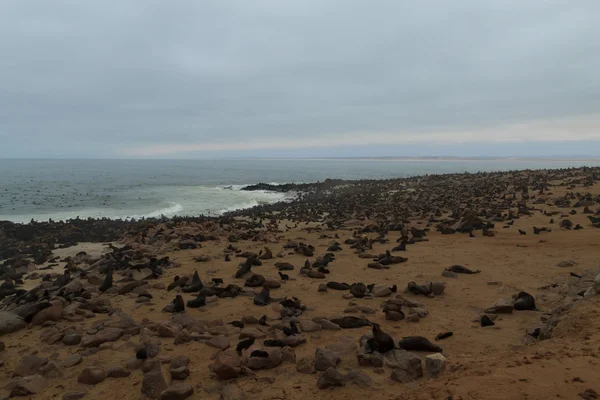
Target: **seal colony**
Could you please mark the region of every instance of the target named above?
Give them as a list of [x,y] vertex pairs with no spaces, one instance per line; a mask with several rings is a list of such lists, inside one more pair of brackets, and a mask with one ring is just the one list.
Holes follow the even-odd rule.
[[295,200],[233,212],[217,218],[197,217],[127,221],[101,219],[21,224],[0,221],[0,398],[23,396],[39,399],[70,399],[107,397],[176,399],[195,398],[318,398],[370,396],[404,399],[600,398],[596,367],[600,356],[600,274],[600,168],[419,176],[403,179],[353,181],[327,180],[320,183],[272,186],[261,183],[244,189],[296,192]]

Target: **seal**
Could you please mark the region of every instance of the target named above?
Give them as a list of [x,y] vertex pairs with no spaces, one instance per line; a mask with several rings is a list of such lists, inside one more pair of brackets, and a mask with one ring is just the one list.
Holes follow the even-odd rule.
[[344,291],[350,289],[350,285],[349,285],[346,283],[340,283],[333,281],[329,281],[331,282],[327,282],[326,286],[331,289],[336,290]]
[[113,286],[113,268],[108,268],[105,278],[102,284],[99,288],[100,292],[104,292],[109,289]]
[[173,281],[168,287],[168,291],[172,290],[177,287],[181,287],[185,285],[187,283],[188,279],[188,277],[186,276],[181,277],[177,276],[175,276]]
[[254,274],[248,278],[245,283],[245,286],[250,287],[262,287],[265,282],[265,277],[259,274]]
[[383,354],[395,348],[394,339],[388,334],[382,331],[380,325],[376,323],[372,323],[372,328],[373,338],[369,339],[368,344],[371,350],[372,351],[376,351]]
[[259,325],[264,326],[269,326],[266,321],[267,319],[266,315],[263,315],[259,320],[259,322],[258,320]]
[[147,349],[144,347],[143,347],[136,352],[136,359],[142,360],[146,360],[148,357],[147,353]]
[[475,270],[475,271],[460,265],[454,265],[450,267],[445,269],[446,271],[455,272],[453,273],[472,274],[476,274],[482,272],[479,270]]
[[269,353],[265,351],[261,350],[255,350],[251,353],[250,357],[268,358],[269,357]]
[[285,274],[281,273],[283,272],[278,271],[279,277],[280,275],[281,280],[285,281],[289,280],[289,275]]
[[517,294],[515,301],[513,305],[515,310],[536,310],[535,300],[533,296],[527,293],[522,291]]
[[284,341],[282,340],[273,340],[267,339],[269,340],[265,340],[264,343],[263,343],[265,347],[285,347],[286,345]]
[[173,311],[173,313],[185,312],[185,307],[183,299],[181,295],[176,295],[175,299],[173,301],[174,306]]
[[261,292],[255,295],[253,301],[255,305],[262,306],[268,305],[270,302],[270,289],[266,287],[264,287]]
[[256,338],[252,337],[247,339],[242,340],[237,344],[236,349],[237,354],[241,356],[242,351],[247,349],[254,344]]
[[353,329],[371,325],[371,322],[369,320],[362,318],[350,316],[346,316],[341,318],[331,319],[331,321],[339,326],[344,329]]
[[453,332],[449,331],[451,332],[446,332],[438,334],[435,338],[436,341],[442,340],[447,338],[453,336]]
[[353,283],[350,287],[350,293],[356,297],[357,298],[361,298],[365,296],[367,292],[367,287],[364,283],[358,282],[360,283]]
[[279,262],[275,263],[275,265],[278,269],[280,271],[289,271],[294,270],[295,267],[290,263],[284,262]]
[[408,336],[410,337],[405,337],[399,341],[398,346],[401,349],[409,351],[414,351],[437,352],[443,352],[443,349],[439,346],[435,345],[426,338],[421,336]]
[[490,318],[489,316],[484,314],[481,318],[480,321],[481,327],[494,326],[495,324]]
[[230,322],[231,325],[238,328],[243,329],[245,325],[244,324],[243,322],[239,321],[235,320],[237,321],[234,321]]
[[183,287],[183,292],[186,293],[199,292],[204,286],[201,280],[197,271],[196,269],[192,278],[192,282],[190,285],[186,286]]
[[247,258],[245,262],[240,267],[236,272],[235,277],[236,278],[241,278],[247,273],[251,271],[252,264],[252,260],[251,258]]
[[299,333],[299,331],[294,321],[291,321],[290,324],[290,328],[284,327],[283,328],[283,333],[287,336],[291,336]]
[[191,300],[187,302],[187,306],[191,308],[198,308],[206,305],[206,297],[202,295],[200,295],[195,299]]

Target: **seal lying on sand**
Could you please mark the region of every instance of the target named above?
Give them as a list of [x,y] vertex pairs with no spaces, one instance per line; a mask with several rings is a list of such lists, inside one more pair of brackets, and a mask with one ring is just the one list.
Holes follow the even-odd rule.
[[472,274],[476,274],[481,272],[480,270],[476,270],[474,271],[470,269],[460,265],[454,265],[450,267],[445,269],[446,271],[455,272],[453,273]]
[[431,342],[426,338],[421,336],[411,336],[405,337],[399,341],[398,346],[401,350],[402,349],[409,351],[414,351],[437,352],[443,352],[442,348],[436,345]]

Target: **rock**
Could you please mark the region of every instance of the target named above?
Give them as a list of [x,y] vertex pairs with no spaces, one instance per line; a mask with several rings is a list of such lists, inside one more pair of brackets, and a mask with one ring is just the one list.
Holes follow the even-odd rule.
[[158,326],[157,332],[159,337],[164,338],[168,338],[175,337],[177,331],[176,327],[175,327],[170,324],[166,323],[159,323]]
[[246,325],[258,324],[258,320],[256,317],[252,316],[244,316],[241,318],[241,322]]
[[174,380],[180,380],[180,381],[184,380],[188,378],[190,374],[190,369],[186,366],[180,366],[182,367],[175,368],[171,368],[170,370],[171,378]]
[[357,354],[358,362],[359,366],[371,366],[379,368],[379,367],[383,367],[384,363],[383,355],[377,352],[369,353],[360,352]]
[[392,294],[391,290],[388,286],[384,285],[376,285],[373,289],[371,293],[373,296],[378,297],[386,297]]
[[128,369],[121,367],[116,366],[118,367],[113,367],[109,369],[107,373],[107,377],[112,378],[123,378],[127,377],[131,375],[131,371]]
[[155,358],[159,353],[161,348],[159,342],[149,342],[151,343],[146,343],[144,347],[146,349],[146,353],[148,358]]
[[295,364],[296,362],[296,355],[294,349],[286,346],[282,348],[282,362],[287,362]]
[[240,339],[250,338],[261,339],[266,338],[266,334],[260,330],[256,328],[245,327],[240,331],[239,338]]
[[38,372],[41,375],[46,378],[53,379],[59,378],[63,376],[64,374],[63,370],[53,361],[50,361],[45,365],[40,368]]
[[13,377],[14,376],[24,377],[36,374],[41,367],[48,363],[48,358],[41,358],[35,355],[28,355],[23,358],[13,373]]
[[5,343],[2,341],[0,341],[0,352],[3,352],[5,349]]
[[446,287],[446,283],[444,282],[431,282],[430,286],[432,294],[439,295],[443,294],[444,291]]
[[123,329],[115,328],[106,328],[101,331],[93,335],[86,336],[82,339],[81,346],[86,348],[93,347],[97,347],[104,343],[109,342],[113,342],[119,339],[123,334]]
[[326,319],[319,319],[314,322],[316,322],[321,326],[323,330],[329,330],[333,331],[337,330],[341,330],[340,326]]
[[39,312],[33,317],[31,321],[32,325],[41,325],[48,321],[59,321],[62,317],[63,309],[63,305],[61,301],[55,301],[51,306]]
[[305,374],[312,374],[316,372],[316,371],[313,364],[313,360],[305,357],[305,358],[300,359],[297,363],[297,372],[299,372]]
[[409,383],[423,376],[422,363],[420,358],[416,355],[407,351],[394,349],[384,355],[385,362],[388,367],[394,368],[394,371],[392,372],[391,379],[402,383]]
[[306,338],[299,334],[295,334],[297,335],[291,335],[286,337],[283,341],[286,346],[292,347],[296,347],[302,344],[306,343]]
[[182,329],[177,335],[174,340],[174,344],[176,345],[188,343],[194,340],[194,339],[191,334],[186,330],[188,329]]
[[599,274],[595,277],[594,281],[593,286],[592,286],[595,291],[600,294],[600,274]]
[[47,384],[46,380],[42,376],[38,375],[31,375],[18,379],[15,384],[12,388],[10,393],[10,397],[17,397],[34,395],[39,394],[46,388]]
[[81,335],[80,335],[76,333],[72,333],[72,334],[65,335],[62,339],[62,343],[68,346],[78,345],[81,341]]
[[106,379],[106,374],[105,370],[99,367],[89,366],[84,368],[78,377],[78,382],[83,384],[92,385],[98,384]]
[[336,368],[337,364],[341,362],[341,358],[333,352],[327,349],[317,348],[315,353],[315,357],[314,366],[317,371],[325,371],[329,368]]
[[226,336],[220,335],[219,335],[206,342],[206,344],[219,349],[221,350],[225,350],[229,348],[230,344],[229,340]]
[[189,397],[194,393],[194,389],[190,384],[184,383],[179,383],[169,387],[163,391],[160,395],[159,400],[183,400]]
[[166,390],[170,386],[166,379],[161,367],[159,367],[145,373],[143,377],[141,389],[142,394],[150,398],[159,398],[162,392]]
[[243,392],[238,386],[234,384],[230,384],[225,387],[222,392],[220,398],[220,400],[244,400],[245,396]]
[[61,364],[63,368],[68,368],[72,367],[81,363],[83,359],[82,359],[81,355],[77,354],[73,354],[68,356],[63,360]]
[[160,360],[156,359],[145,359],[147,360],[143,360],[141,367],[142,372],[145,373],[161,368],[161,364]]
[[319,331],[323,328],[319,324],[310,320],[306,320],[306,321],[301,322],[301,328],[303,332],[314,332]]
[[563,260],[557,264],[557,266],[562,268],[571,267],[577,265],[577,263],[573,260]]
[[370,377],[366,374],[361,371],[357,370],[351,370],[345,375],[345,379],[346,383],[350,383],[358,386],[362,388],[366,388],[372,385],[372,381]]
[[437,377],[440,373],[444,371],[446,364],[446,360],[444,356],[440,353],[435,353],[437,354],[427,355],[425,359],[426,368],[430,377]]
[[218,351],[215,361],[210,367],[217,376],[222,379],[231,379],[235,378],[240,375],[241,371],[241,359],[235,351],[235,349],[229,349],[225,351]]
[[386,320],[395,321],[405,320],[405,316],[402,312],[396,311],[390,311],[392,310],[385,312]]
[[498,300],[497,300],[492,306],[484,311],[487,315],[487,313],[493,314],[508,313],[512,313],[514,308],[512,300],[503,298]]
[[419,322],[421,318],[417,313],[410,313],[406,318],[407,321],[410,322]]
[[421,307],[414,307],[410,309],[410,314],[415,313],[421,318],[423,318],[429,315],[429,312],[425,309]]
[[87,395],[87,391],[80,390],[66,393],[62,396],[62,400],[78,400],[82,399]]
[[268,369],[272,369],[281,364],[282,360],[282,350],[279,348],[269,348],[267,351],[269,357],[250,357],[247,363],[247,367],[253,370]]
[[273,279],[265,279],[265,282],[263,283],[263,287],[266,287],[272,289],[276,289],[281,287],[281,284],[279,280]]
[[0,314],[0,335],[5,335],[17,331],[26,327],[26,323],[23,319],[16,315],[10,312],[6,312],[2,311]]
[[171,360],[170,368],[178,368],[182,366],[188,366],[190,362],[190,358],[184,355],[180,355],[175,357]]
[[328,288],[327,289],[327,284],[323,283],[322,283],[320,284],[319,284],[318,288],[318,292],[327,292]]
[[458,278],[458,274],[454,272],[450,271],[444,270],[442,274],[442,276],[450,278]]
[[345,375],[342,374],[334,368],[330,368],[320,374],[317,383],[317,387],[320,389],[325,389],[331,387],[338,387],[345,386],[346,381],[345,379]]
[[54,327],[42,331],[40,335],[40,341],[47,344],[51,345],[56,343],[62,339],[64,335],[63,332],[58,331],[58,329]]

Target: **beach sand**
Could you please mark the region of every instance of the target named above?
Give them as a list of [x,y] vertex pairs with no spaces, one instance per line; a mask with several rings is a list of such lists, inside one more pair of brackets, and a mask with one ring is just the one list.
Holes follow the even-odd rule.
[[[297,269],[285,272],[292,278],[270,293],[273,298],[298,297],[308,308],[298,319],[302,321],[320,317],[330,319],[346,315],[362,316],[378,324],[397,341],[405,336],[423,336],[432,340],[441,332],[452,331],[454,336],[435,343],[441,346],[448,365],[438,378],[424,377],[405,385],[390,379],[391,369],[359,366],[356,354],[359,338],[371,331],[370,327],[304,333],[308,342],[295,348],[296,360],[314,357],[317,348],[343,348],[338,371],[360,370],[372,379],[372,384],[365,388],[353,384],[322,390],[317,387],[318,374],[300,374],[293,363],[285,362],[273,369],[256,371],[254,377],[245,376],[229,381],[219,380],[208,368],[217,349],[201,342],[174,345],[173,338],[153,338],[161,344],[159,356],[167,360],[179,354],[190,358],[188,383],[194,387],[193,398],[228,398],[228,386],[238,386],[248,399],[318,399],[375,397],[379,399],[578,399],[588,388],[600,393],[598,374],[600,359],[600,295],[579,301],[561,320],[550,339],[538,342],[527,337],[526,331],[542,326],[541,316],[573,299],[572,286],[582,283],[569,273],[583,274],[589,283],[600,271],[600,229],[592,227],[585,214],[568,215],[569,219],[585,228],[577,231],[559,228],[560,216],[550,217],[537,212],[532,217],[522,216],[509,229],[496,222],[495,237],[485,237],[477,230],[473,239],[466,234],[443,235],[433,229],[426,235],[429,241],[408,245],[408,251],[396,254],[407,257],[408,261],[383,270],[366,268],[371,259],[360,258],[344,241],[352,236],[352,230],[309,232],[305,228],[316,227],[317,223],[302,224],[285,232],[286,221],[280,221],[281,237],[276,244],[242,241],[233,244],[244,251],[259,252],[266,244],[276,255],[288,240],[313,244],[316,255],[323,255],[333,239],[319,237],[324,233],[332,236],[337,233],[343,250],[338,252],[326,279],[312,279],[298,274],[307,257],[288,251],[283,259],[266,260],[252,271],[279,280],[275,263],[280,261],[291,262]],[[223,249],[229,244],[225,236],[217,241],[203,242],[201,248],[163,253],[181,266],[167,269],[160,278],[151,280],[148,289],[153,301],[144,304],[136,303],[137,294],[108,295],[113,309],[119,309],[140,323],[145,319],[155,322],[171,320],[172,315],[160,310],[173,299],[175,293],[153,288],[156,283],[170,284],[176,275],[191,275],[196,270],[205,284],[215,277],[242,286],[243,280],[232,279],[242,258],[224,262]],[[84,356],[82,364],[62,369],[62,376],[47,380],[47,387],[31,399],[59,399],[67,392],[87,390],[86,398],[141,399],[142,372],[136,369],[127,377],[117,379],[109,378],[96,385],[82,385],[77,379],[84,367],[96,365],[108,369],[113,366],[124,367],[134,356],[140,335],[108,344],[97,353]],[[318,292],[318,285],[328,281],[373,283],[398,286],[398,294],[421,304],[430,313],[418,322],[387,321],[380,309],[382,303],[395,295],[379,298],[345,299],[341,291]],[[1,389],[10,383],[13,372],[23,357],[32,353],[58,361],[83,351],[80,346],[41,343],[40,336],[45,327],[30,327],[0,338],[7,348],[0,353],[0,398],[10,391]],[[253,305],[252,297],[222,298],[202,308],[185,310],[188,316],[217,325],[222,321],[230,344],[235,347],[241,330],[226,323],[245,316],[266,317],[272,326],[280,316],[277,303],[263,307]],[[482,328],[477,320],[483,311],[501,298],[509,298],[521,291],[533,294],[539,311],[519,311],[499,315],[495,326]],[[402,293],[411,280],[419,284],[431,281],[443,281],[447,285],[443,294],[432,298]],[[54,252],[62,258],[83,250],[101,255],[106,247],[96,244],[86,244]],[[57,327],[71,326],[82,332],[107,315],[98,314],[80,322],[58,321]],[[444,269],[457,264],[480,270],[479,274],[443,277]],[[371,252],[378,255],[395,246],[400,232],[388,232],[388,244],[375,243]],[[345,313],[353,304],[375,309],[375,314]],[[535,208],[565,213],[572,209],[536,203]],[[534,236],[532,226],[550,226],[553,231]],[[560,197],[570,190],[554,186],[552,198]],[[600,184],[582,189],[595,195],[600,194]],[[427,219],[410,221],[414,227],[426,227]],[[556,265],[570,259],[576,263],[566,268]],[[193,257],[210,256],[211,261],[199,263]],[[186,301],[195,298],[190,294],[182,294]],[[527,231],[527,236],[519,235],[518,228]],[[427,353],[416,353],[424,359]]]

